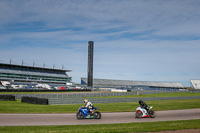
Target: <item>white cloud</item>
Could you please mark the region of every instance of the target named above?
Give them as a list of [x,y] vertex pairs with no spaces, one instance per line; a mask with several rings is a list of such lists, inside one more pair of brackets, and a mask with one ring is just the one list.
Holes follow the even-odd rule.
[[80,77],[86,77],[87,73],[87,41],[91,40],[95,41],[95,60],[94,77],[99,78],[106,78],[134,80],[161,80],[178,81],[176,80],[188,81],[192,78],[200,78],[198,71],[200,63],[196,58],[200,58],[199,50],[200,36],[199,30],[200,24],[200,2],[196,0],[189,1],[185,0],[163,1],[157,0],[148,1],[144,0],[108,0],[95,1],[93,0],[62,1],[48,0],[35,0],[29,1],[23,0],[17,1],[13,0],[0,0],[0,47],[0,61],[9,62],[10,57],[17,62],[21,62],[22,58],[31,65],[33,60],[42,66],[44,62],[49,66],[53,66],[53,62],[61,68],[63,64],[72,71],[71,75],[76,82],[80,82]]

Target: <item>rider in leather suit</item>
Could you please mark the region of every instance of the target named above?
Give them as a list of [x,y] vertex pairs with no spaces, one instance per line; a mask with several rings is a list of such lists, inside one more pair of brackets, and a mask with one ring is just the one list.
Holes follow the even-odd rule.
[[92,115],[94,113],[93,108],[94,110],[94,107],[92,103],[86,99],[84,100],[85,106],[86,109],[87,107],[90,113],[91,111]]
[[147,111],[148,113],[149,111],[149,109],[147,105],[144,101],[140,100],[139,101],[140,107],[146,109]]

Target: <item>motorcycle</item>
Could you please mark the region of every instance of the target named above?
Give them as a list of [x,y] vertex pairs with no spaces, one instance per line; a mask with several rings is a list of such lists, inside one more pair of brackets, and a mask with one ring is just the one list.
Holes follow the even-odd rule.
[[88,109],[88,108],[81,107],[78,109],[78,113],[76,115],[77,119],[101,119],[101,114],[99,111],[95,111],[101,108],[98,107],[95,107],[93,110],[94,113],[91,113]]
[[148,117],[152,118],[155,118],[155,114],[156,115],[154,111],[150,110],[154,107],[152,106],[150,106],[149,109],[148,113],[147,110],[140,107],[137,107],[136,110],[135,117],[138,118],[150,118]]

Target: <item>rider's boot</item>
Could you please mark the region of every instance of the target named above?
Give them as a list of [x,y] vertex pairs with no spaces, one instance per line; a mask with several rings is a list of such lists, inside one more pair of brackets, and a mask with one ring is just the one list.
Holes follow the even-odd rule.
[[148,109],[147,108],[147,113],[150,114],[150,110]]

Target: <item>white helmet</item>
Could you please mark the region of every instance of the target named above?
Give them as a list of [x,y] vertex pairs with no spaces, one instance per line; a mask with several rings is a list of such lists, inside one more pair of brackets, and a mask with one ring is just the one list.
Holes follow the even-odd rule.
[[85,98],[84,103],[87,103],[89,101],[86,99]]

